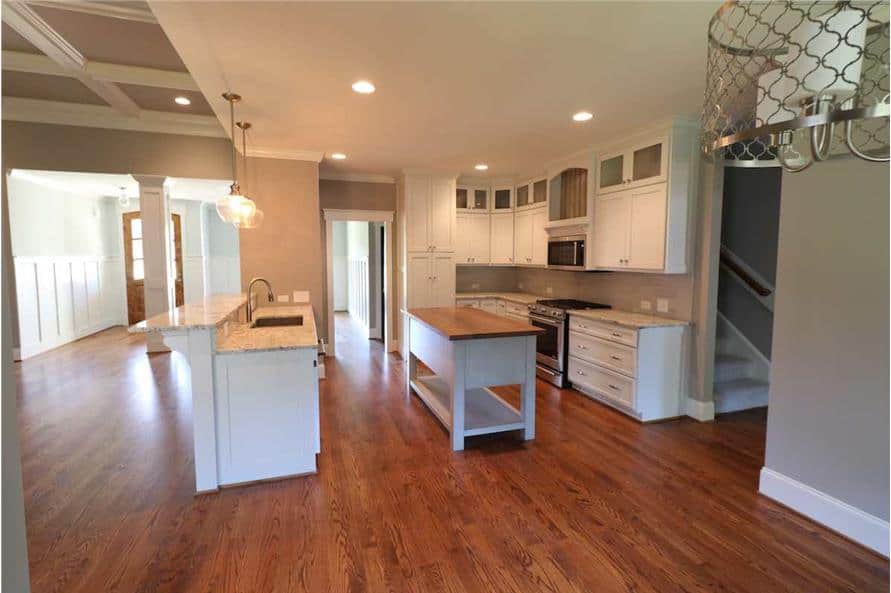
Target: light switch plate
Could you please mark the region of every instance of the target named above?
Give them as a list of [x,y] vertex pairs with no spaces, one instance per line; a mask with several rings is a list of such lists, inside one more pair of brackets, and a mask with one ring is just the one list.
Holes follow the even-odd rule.
[[553,294],[553,290],[552,287],[548,286],[547,288],[546,286],[546,294],[551,295]]
[[669,300],[664,298],[657,298],[657,311],[663,313],[669,313]]
[[471,287],[473,288],[471,289],[477,290],[480,288],[480,284],[478,283],[472,283]]
[[640,302],[640,306],[641,310],[648,311],[652,310],[652,305],[651,301],[647,300],[641,300]]
[[518,288],[522,290],[524,288],[524,284],[521,282],[518,283]]

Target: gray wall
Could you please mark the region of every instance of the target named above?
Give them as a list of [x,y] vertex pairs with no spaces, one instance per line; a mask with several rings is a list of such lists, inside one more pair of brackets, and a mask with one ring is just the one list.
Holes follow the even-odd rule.
[[784,175],[780,226],[770,403],[765,466],[887,521],[889,516],[889,167],[846,159],[821,163],[802,173]]
[[[772,285],[776,283],[776,267],[782,174],[779,168],[741,168],[727,167],[725,171],[721,228],[721,242]],[[719,276],[718,301],[718,311],[728,319],[767,358],[771,358],[772,342],[773,314],[766,308],[730,273],[722,269]]]

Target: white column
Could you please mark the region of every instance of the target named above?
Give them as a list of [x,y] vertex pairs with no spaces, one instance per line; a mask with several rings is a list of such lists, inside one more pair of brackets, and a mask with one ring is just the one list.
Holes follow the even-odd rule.
[[[144,260],[144,298],[146,318],[162,313],[173,308],[169,267],[170,263],[170,214],[169,201],[163,186],[166,178],[162,176],[133,175],[139,184],[139,193],[142,228]],[[148,333],[147,338],[147,353],[170,351],[159,334]]]

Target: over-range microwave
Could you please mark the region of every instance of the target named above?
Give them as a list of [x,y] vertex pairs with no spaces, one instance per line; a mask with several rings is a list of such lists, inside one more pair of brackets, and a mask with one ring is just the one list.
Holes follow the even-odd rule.
[[577,270],[583,270],[585,266],[585,235],[573,235],[571,236],[554,236],[549,238],[548,243],[548,255],[547,264],[549,268]]

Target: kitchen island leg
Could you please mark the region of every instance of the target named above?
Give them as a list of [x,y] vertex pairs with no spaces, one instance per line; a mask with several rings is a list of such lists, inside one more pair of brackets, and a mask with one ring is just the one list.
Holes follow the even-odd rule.
[[521,387],[521,412],[524,424],[523,435],[524,440],[531,440],[535,438],[535,408],[536,386],[536,336],[530,336],[526,338],[526,367],[525,380]]
[[453,372],[450,386],[452,391],[451,406],[451,421],[450,434],[452,450],[457,451],[464,450],[465,433],[465,402],[466,398],[465,381],[466,344],[458,343],[453,345]]

